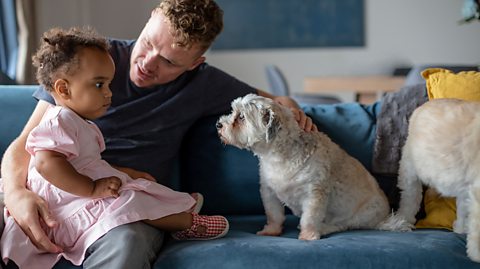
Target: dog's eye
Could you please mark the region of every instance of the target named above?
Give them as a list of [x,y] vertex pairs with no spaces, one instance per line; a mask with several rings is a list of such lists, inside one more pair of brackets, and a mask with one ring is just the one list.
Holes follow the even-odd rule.
[[244,115],[243,114],[239,114],[238,117],[239,120],[243,121],[244,119]]

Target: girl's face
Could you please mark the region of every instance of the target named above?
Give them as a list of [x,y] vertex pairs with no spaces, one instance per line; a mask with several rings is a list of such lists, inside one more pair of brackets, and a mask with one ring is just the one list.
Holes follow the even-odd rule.
[[112,58],[108,53],[96,48],[83,48],[78,53],[76,57],[78,64],[73,71],[71,75],[66,76],[64,86],[66,87],[65,92],[57,90],[59,80],[55,83],[56,93],[60,98],[56,99],[60,104],[69,108],[85,119],[92,120],[104,115],[111,103],[111,99],[112,93],[109,87],[114,75],[115,67]]

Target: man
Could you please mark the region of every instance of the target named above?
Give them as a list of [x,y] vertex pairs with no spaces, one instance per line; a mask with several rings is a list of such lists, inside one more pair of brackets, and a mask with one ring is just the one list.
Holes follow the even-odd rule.
[[[110,53],[116,65],[116,73],[110,87],[113,94],[111,107],[106,115],[96,121],[105,136],[107,148],[103,156],[109,163],[138,173],[139,177],[154,179],[168,185],[169,172],[183,136],[194,122],[201,117],[223,113],[229,110],[230,102],[235,98],[252,92],[271,98],[291,108],[295,113],[300,126],[306,130],[317,130],[310,118],[306,117],[293,100],[287,97],[276,97],[256,89],[205,63],[204,53],[212,43],[223,27],[222,11],[213,0],[164,0],[153,12],[137,41],[124,41],[112,40]],[[51,242],[41,228],[40,221],[52,227],[56,224],[43,200],[25,187],[29,155],[24,149],[27,135],[38,123],[46,110],[54,101],[44,89],[40,89],[33,94],[40,101],[19,137],[10,145],[4,156],[1,169],[4,182],[5,203],[10,213],[36,246],[50,252],[60,252],[60,247]],[[163,242],[163,233],[143,223],[133,223],[115,228],[89,247],[83,268],[149,268]],[[61,264],[69,264],[62,259]]]

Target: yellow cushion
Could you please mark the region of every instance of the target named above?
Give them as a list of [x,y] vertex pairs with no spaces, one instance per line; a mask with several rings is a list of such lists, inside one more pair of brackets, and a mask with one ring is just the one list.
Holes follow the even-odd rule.
[[416,224],[416,228],[442,228],[452,230],[452,225],[456,218],[456,202],[455,198],[448,198],[440,196],[434,189],[428,188],[424,195],[424,201],[426,216],[424,219],[419,220]]
[[449,70],[438,68],[430,68],[423,71],[422,74],[426,81],[426,85],[429,99],[444,98],[454,98],[475,101],[480,101],[480,72],[474,71],[463,71],[456,74]]
[[[456,74],[449,70],[438,68],[430,68],[422,71],[422,76],[425,78],[429,99],[442,98],[454,98],[473,101],[480,101],[480,73],[476,71],[464,71]],[[416,228],[443,228],[453,230],[452,225],[456,218],[456,206],[455,199],[442,197],[432,189],[428,189],[425,193],[424,197],[424,201],[426,216],[424,219],[417,221]]]

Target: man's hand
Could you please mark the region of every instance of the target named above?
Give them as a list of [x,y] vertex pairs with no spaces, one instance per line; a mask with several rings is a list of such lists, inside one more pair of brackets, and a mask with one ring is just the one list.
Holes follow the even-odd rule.
[[36,194],[26,189],[20,189],[12,191],[5,197],[5,204],[10,214],[36,247],[41,250],[53,253],[59,253],[63,251],[61,247],[53,243],[47,236],[40,223],[44,223],[48,227],[53,228],[59,224],[57,222],[52,216],[45,201]]
[[308,132],[314,131],[314,132],[318,131],[317,126],[313,123],[312,119],[305,114],[303,110],[294,108],[291,108],[296,120],[301,128],[305,131]]
[[95,198],[117,197],[119,196],[119,190],[122,184],[121,180],[117,177],[111,176],[112,177],[107,177],[95,180],[93,183],[94,183],[94,187],[92,193],[92,197]]

